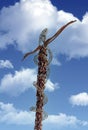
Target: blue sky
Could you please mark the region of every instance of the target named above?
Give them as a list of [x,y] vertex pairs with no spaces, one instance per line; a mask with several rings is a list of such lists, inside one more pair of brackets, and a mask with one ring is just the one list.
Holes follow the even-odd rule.
[[24,62],[20,61],[26,52],[31,51],[38,46],[38,41],[39,35],[46,26],[48,30],[47,38],[52,36],[59,28],[68,22],[72,20],[78,20],[76,22],[65,29],[58,38],[53,41],[49,46],[51,50],[53,55],[53,59],[49,67],[50,68],[49,77],[47,80],[45,92],[48,98],[48,103],[43,107],[48,114],[48,118],[43,121],[43,130],[53,130],[51,129],[60,130],[64,130],[68,129],[75,130],[88,130],[88,32],[87,34],[88,26],[88,0],[76,0],[76,2],[73,0],[27,0],[0,0],[0,126],[1,130],[17,130],[21,129],[32,130],[34,129],[34,122],[35,114],[28,109],[32,106],[35,106],[36,100],[36,93],[35,89],[33,85],[33,81],[36,81],[37,71],[37,67],[34,62],[33,59],[36,53],[27,58]]

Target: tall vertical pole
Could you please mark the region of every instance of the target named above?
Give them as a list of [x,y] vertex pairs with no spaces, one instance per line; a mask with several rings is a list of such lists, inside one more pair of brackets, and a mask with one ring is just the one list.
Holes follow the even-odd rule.
[[43,46],[42,45],[38,55],[38,70],[37,81],[35,85],[37,87],[36,98],[37,96],[36,107],[36,112],[35,125],[34,130],[42,130],[42,123],[43,117],[43,113],[44,109],[43,111],[44,99],[44,92],[45,86],[47,75],[48,60],[47,57],[47,49]]
[[68,22],[66,25],[65,25],[60,28],[53,36],[48,39],[44,41],[43,40],[43,45],[39,45],[34,51],[26,53],[23,58],[23,60],[29,55],[35,53],[33,52],[39,51],[37,58],[38,66],[37,80],[38,81],[34,82],[34,86],[36,87],[36,96],[37,98],[36,105],[35,107],[31,107],[30,111],[31,110],[36,112],[35,117],[35,123],[34,130],[42,130],[42,121],[44,117],[44,116],[48,116],[43,114],[45,114],[43,109],[44,103],[45,105],[44,99],[45,101],[45,96],[44,92],[46,80],[47,80],[47,76],[48,66],[50,61],[49,61],[51,56],[49,58],[48,56],[48,52],[50,56],[51,54],[49,50],[47,48],[48,44],[52,42],[67,26],[77,21],[75,20],[73,21]]

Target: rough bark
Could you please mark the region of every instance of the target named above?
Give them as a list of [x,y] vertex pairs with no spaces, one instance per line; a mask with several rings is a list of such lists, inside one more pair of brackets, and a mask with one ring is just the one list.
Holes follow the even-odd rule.
[[42,126],[43,114],[44,96],[45,82],[46,84],[47,72],[48,63],[47,56],[47,51],[45,47],[43,46],[42,46],[39,52],[38,57],[38,72],[36,85],[37,87],[37,91],[36,95],[37,99],[36,104],[36,112],[35,125],[34,130],[42,130]]
[[[72,21],[71,21],[66,24],[59,29],[54,35],[45,41],[44,42],[42,46],[40,44],[34,51],[26,53],[23,58],[23,60],[31,54],[36,53],[34,52],[39,51],[37,58],[35,62],[37,62],[38,66],[38,69],[37,80],[38,81],[34,82],[34,86],[36,87],[36,98],[37,96],[36,100],[37,99],[36,103],[36,107],[32,107],[31,110],[36,112],[35,119],[35,123],[34,130],[42,130],[42,122],[44,114],[43,105],[44,107],[44,100],[45,96],[44,98],[45,94],[44,96],[45,82],[46,84],[47,76],[48,66],[52,58],[50,50],[47,49],[48,44],[50,44],[53,40],[57,38],[57,35],[58,37],[60,33],[69,25],[77,21],[76,20]],[[47,52],[48,50],[48,52],[50,56],[51,57],[48,57]]]

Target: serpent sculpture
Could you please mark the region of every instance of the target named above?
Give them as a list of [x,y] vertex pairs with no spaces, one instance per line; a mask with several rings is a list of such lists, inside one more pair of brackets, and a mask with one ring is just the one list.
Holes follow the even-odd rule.
[[23,58],[23,60],[31,54],[36,53],[34,52],[38,51],[38,54],[34,57],[34,61],[38,66],[37,81],[34,81],[33,84],[36,88],[36,98],[37,96],[36,106],[33,106],[29,109],[32,111],[36,112],[35,119],[35,123],[34,130],[42,130],[42,120],[46,119],[48,116],[48,115],[44,110],[43,108],[46,103],[47,103],[48,99],[44,92],[46,83],[47,82],[47,78],[49,69],[49,65],[52,59],[52,54],[49,48],[48,49],[48,44],[52,42],[67,26],[77,21],[75,20],[73,21],[68,22],[66,25],[65,25],[60,28],[53,36],[46,40],[46,36],[47,32],[48,29],[46,28],[42,31],[39,37],[39,45],[34,51],[26,53]]

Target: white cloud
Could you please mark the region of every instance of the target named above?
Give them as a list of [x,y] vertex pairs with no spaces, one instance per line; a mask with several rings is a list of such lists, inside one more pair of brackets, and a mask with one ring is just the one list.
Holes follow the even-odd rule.
[[[34,49],[37,45],[38,38],[41,30],[46,27],[49,28],[49,33],[48,35],[49,37],[55,33],[57,29],[67,23],[68,21],[77,19],[79,18],[74,17],[74,15],[70,13],[66,12],[65,12],[62,10],[58,11],[55,6],[53,6],[51,2],[48,0],[21,0],[20,2],[15,4],[14,6],[6,7],[3,8],[0,13],[0,48],[5,48],[10,44],[11,44],[15,45],[17,49],[21,50],[23,52]],[[88,23],[88,11],[83,17],[82,21],[78,20],[77,22],[72,25],[71,25],[64,31],[60,37],[55,40],[51,45],[52,50],[56,55],[60,54],[64,54],[70,58],[75,58],[84,57],[88,56],[88,35],[87,31]]]
[[12,64],[9,60],[0,60],[0,68],[14,68]]
[[58,58],[53,57],[52,62],[53,65],[61,66],[60,60],[59,62],[57,59]]
[[[35,116],[34,112],[26,111],[25,109],[25,111],[17,109],[13,106],[14,105],[9,103],[7,104],[6,104],[2,102],[0,102],[0,123],[12,124],[23,125],[30,125],[28,124],[32,125],[34,124]],[[56,128],[59,127],[73,126],[72,127],[78,126],[82,127],[80,126],[88,126],[88,121],[82,121],[78,119],[74,116],[67,115],[63,113],[58,114],[60,115],[49,115],[47,119],[43,122],[45,127],[46,126],[53,128],[52,127]]]
[[[13,6],[7,7],[9,8],[4,8],[1,10],[0,17],[0,48],[4,48],[9,44],[14,44],[16,43],[17,47],[18,48],[22,51],[29,50],[28,47],[31,50],[32,47],[36,46],[36,42],[38,41],[38,37],[40,30],[46,27],[52,28],[57,21],[56,22],[57,15],[57,11],[55,7],[49,2],[51,1],[45,0],[26,0],[22,0],[18,3],[17,3]],[[14,42],[15,40],[15,43]]]
[[48,79],[46,83],[46,90],[50,91],[51,92],[58,88],[60,88],[59,84],[58,83],[54,83],[50,81],[52,80]]
[[24,70],[26,69],[24,69],[20,71],[15,71],[15,74],[6,74],[1,80],[0,88],[0,92],[3,92],[9,94],[13,96],[20,95],[18,94],[22,93],[32,87],[33,79],[34,81],[36,77],[35,73],[36,74],[35,70],[29,69]]
[[[53,43],[51,46],[56,54],[62,54],[66,55],[69,59],[73,58],[86,57],[88,56],[88,36],[87,29],[88,23],[87,21],[88,17],[88,13],[86,13],[83,18],[82,21],[77,20],[77,22],[73,24],[74,25],[68,27],[65,31],[64,30],[61,36],[60,34],[60,37],[55,40],[54,45],[53,47]],[[62,24],[65,21],[66,24],[67,16],[69,20],[73,19],[77,19],[73,17],[72,19],[72,15],[69,13],[67,13],[63,11],[59,11],[60,17],[61,17],[61,21],[63,21]],[[64,15],[66,18],[66,20],[64,20]]]
[[76,95],[72,95],[70,98],[70,102],[72,105],[83,106],[88,106],[88,93],[84,92],[82,93],[80,93]]
[[8,104],[10,103],[6,104],[2,103],[4,102],[0,102],[0,122],[3,123],[10,124],[14,124],[21,125],[19,124],[23,125],[32,124],[34,121],[34,113],[26,111],[22,111],[17,109],[12,105],[14,104]]
[[49,123],[54,125],[58,125],[58,127],[60,127],[63,126],[61,127],[68,126],[75,126],[80,124],[80,120],[79,120],[74,116],[70,116],[63,113],[58,114],[60,115],[50,115],[46,121],[46,123]]
[[61,114],[54,116],[56,115],[53,115],[49,116],[48,120],[47,118],[48,122],[57,124],[59,121],[60,125],[64,125],[75,124],[77,121],[76,117],[72,116],[67,116],[66,114],[60,113]]
[[[0,86],[0,93],[4,93],[8,94],[12,96],[16,96],[26,91],[30,88],[34,88],[33,83],[33,82],[37,80],[37,74],[35,69],[23,69],[19,71],[15,71],[15,73],[13,74],[7,74],[1,79]],[[58,87],[58,83],[54,83],[56,84],[52,83],[49,79],[46,84],[46,90],[50,91],[54,91],[56,87],[57,88]]]

